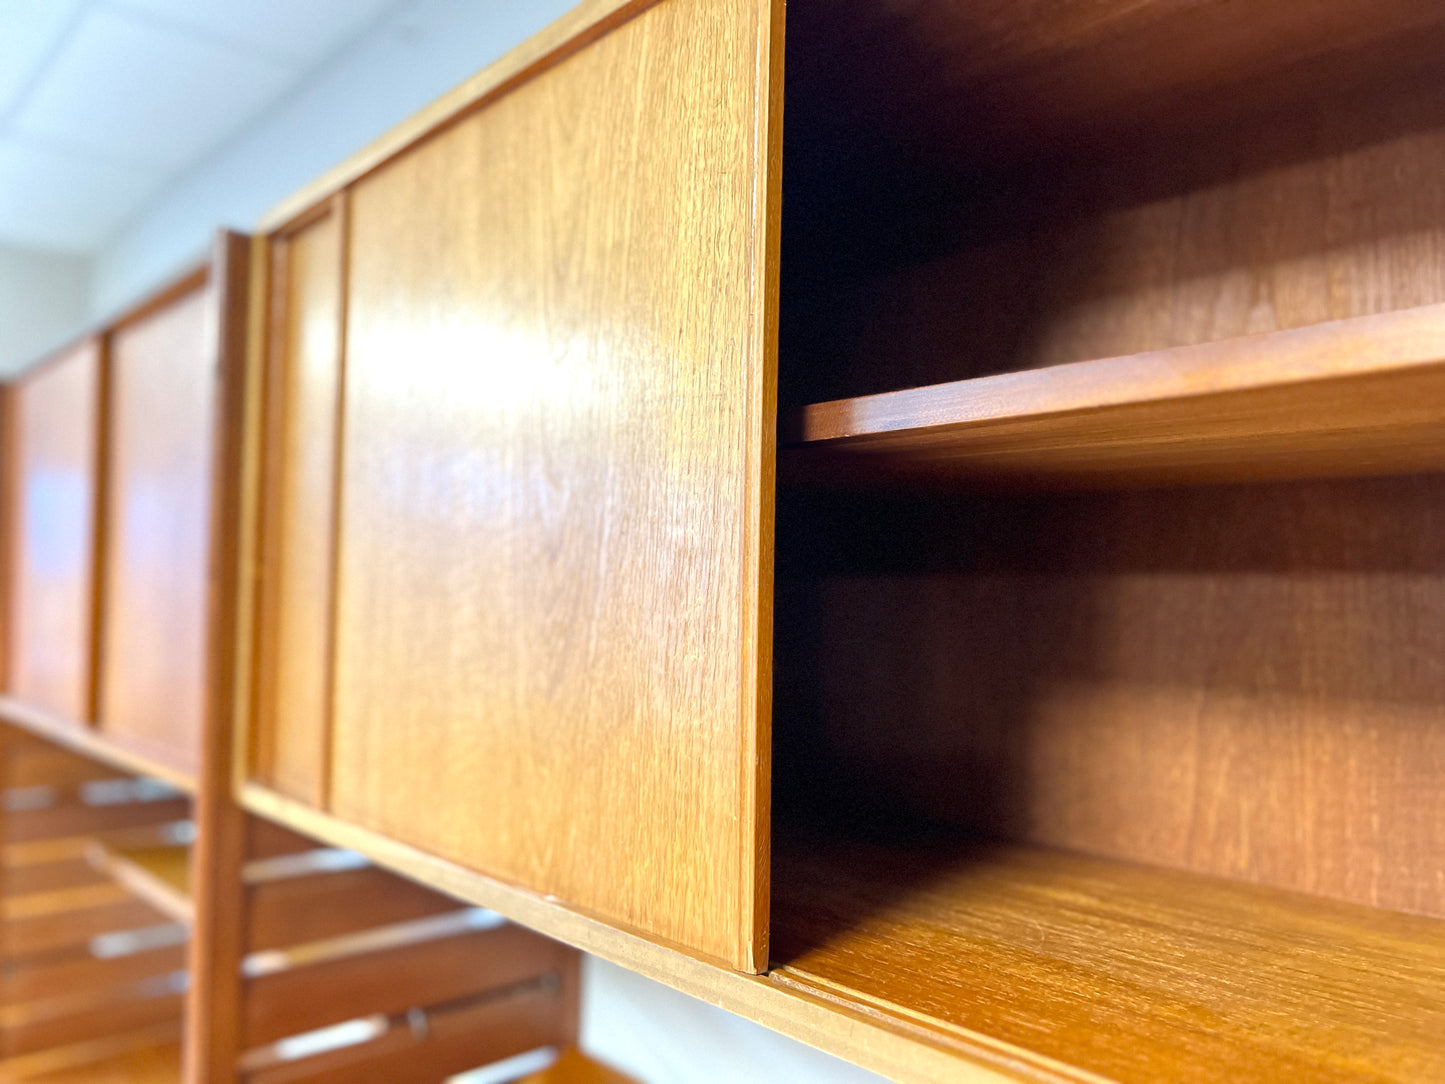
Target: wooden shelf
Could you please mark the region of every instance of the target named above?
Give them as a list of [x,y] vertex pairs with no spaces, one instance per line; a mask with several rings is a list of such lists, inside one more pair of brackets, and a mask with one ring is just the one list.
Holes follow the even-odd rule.
[[132,892],[178,922],[191,923],[194,917],[194,909],[190,893],[191,884],[190,847],[177,844],[151,844],[135,846],[119,845],[112,840],[92,840],[87,850],[87,857],[97,869],[109,875]]
[[889,480],[944,478],[987,482],[1108,486],[1408,473],[1445,468],[1445,305],[1435,305],[1216,342],[994,376],[810,405],[792,420],[783,477],[806,483],[873,474]]
[[1002,847],[907,852],[793,835],[784,839],[805,848],[775,848],[772,978],[822,997],[882,1012],[969,1056],[1075,1080],[1082,1070],[1122,1081],[1410,1080],[1445,1079],[1445,922],[1201,877],[1034,848]]

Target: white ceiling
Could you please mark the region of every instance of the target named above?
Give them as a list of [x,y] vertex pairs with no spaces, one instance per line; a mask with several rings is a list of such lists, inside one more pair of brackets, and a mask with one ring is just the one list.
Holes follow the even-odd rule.
[[0,0],[0,243],[57,251],[84,252],[95,249],[180,173],[210,153],[261,114],[322,61],[397,4],[399,0]]

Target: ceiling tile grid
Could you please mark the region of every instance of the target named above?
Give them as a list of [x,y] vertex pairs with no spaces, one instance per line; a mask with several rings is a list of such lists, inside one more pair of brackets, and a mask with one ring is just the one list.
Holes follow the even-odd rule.
[[58,251],[87,251],[98,246],[179,173],[210,153],[267,110],[321,62],[398,4],[398,0],[0,0],[0,242]]

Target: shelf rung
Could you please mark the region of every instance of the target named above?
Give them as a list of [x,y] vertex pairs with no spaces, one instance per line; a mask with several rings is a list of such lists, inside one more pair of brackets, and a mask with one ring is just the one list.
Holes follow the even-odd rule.
[[1209,343],[1082,362],[810,405],[802,409],[785,432],[785,477],[802,482],[848,480],[854,470],[891,477],[1048,481],[1104,486],[1411,473],[1445,468],[1445,305],[1434,305]]

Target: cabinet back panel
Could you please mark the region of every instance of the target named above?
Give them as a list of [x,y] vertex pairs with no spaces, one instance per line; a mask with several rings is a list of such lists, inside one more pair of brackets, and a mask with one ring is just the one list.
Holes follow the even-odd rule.
[[268,491],[265,514],[260,605],[263,635],[258,646],[258,721],[255,771],[258,778],[283,793],[319,806],[324,802],[325,761],[331,678],[331,624],[333,612],[334,511],[340,371],[342,236],[340,215],[332,213],[274,245],[272,266],[273,348],[269,374]]
[[809,144],[810,133],[789,125],[788,221],[783,258],[782,374],[785,403],[796,404],[1202,342],[1445,301],[1445,114],[1436,77],[1349,101],[1319,100],[1223,129],[1176,132],[1147,144],[1110,147],[1113,154],[1062,159],[996,174],[942,174],[895,165],[888,177],[872,173],[847,181],[849,165]]
[[216,356],[207,344],[210,291],[203,286],[116,330],[111,337],[111,388],[107,440],[106,541],[102,589],[98,724],[109,737],[182,770],[195,771],[204,709],[210,565],[210,516],[216,389]]
[[100,394],[99,345],[89,339],[16,383],[10,445],[14,455],[14,515],[10,527],[13,540],[7,670],[9,693],[68,720],[87,720],[91,714],[95,515],[97,455],[96,437]]
[[768,169],[757,98],[770,6],[723,0],[672,0],[649,7],[584,49],[447,128],[356,184],[351,193],[330,806],[336,815],[623,925],[748,969],[762,964],[753,913],[767,905],[756,858],[767,837],[766,814],[756,809],[758,693],[753,665],[763,614],[758,479],[771,442],[768,357],[758,325],[768,308],[759,257]]
[[1445,30],[1439,6],[1420,0],[1318,0],[1310,4],[1272,4],[1242,13],[1227,4],[1157,0],[1052,0],[1048,2],[925,0],[881,4],[873,0],[794,0],[789,11],[789,98],[848,114],[856,128],[889,131],[906,152],[954,162],[1036,157],[1054,148],[1097,142],[1119,132],[1165,134],[1191,125],[1247,115],[1262,102],[1298,100],[1335,85],[1356,89],[1437,57]]
[[777,680],[779,781],[800,804],[831,795],[832,813],[874,820],[912,813],[982,833],[1256,882],[1397,909],[1445,915],[1445,823],[1438,803],[1445,763],[1445,477],[1422,476],[1378,481],[1163,491],[1046,500],[918,501],[912,506],[792,509],[780,560]]

